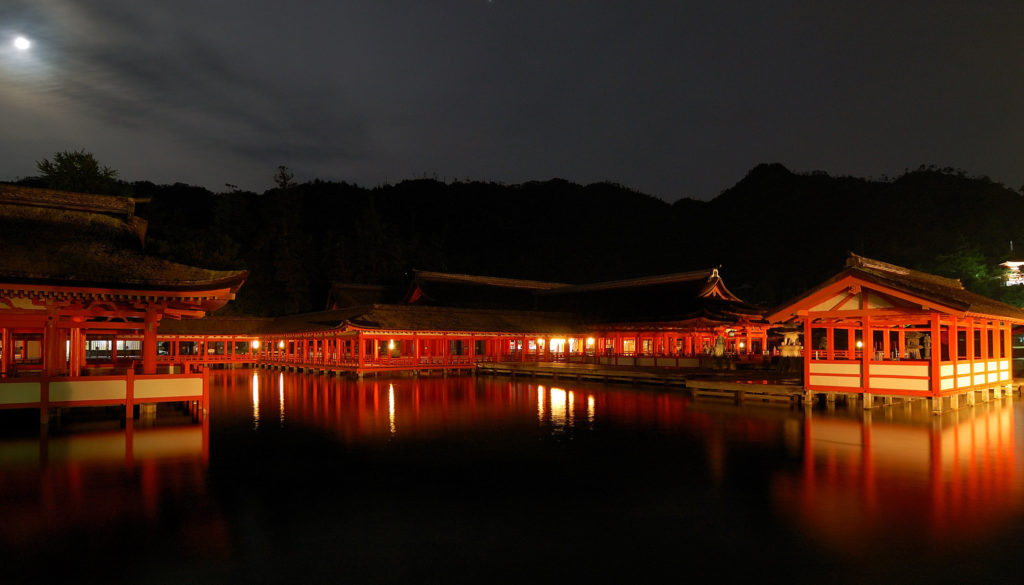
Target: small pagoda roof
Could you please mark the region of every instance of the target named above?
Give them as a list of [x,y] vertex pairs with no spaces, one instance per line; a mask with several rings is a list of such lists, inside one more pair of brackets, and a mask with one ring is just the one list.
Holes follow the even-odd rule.
[[[601,291],[639,288],[686,283],[702,283],[708,288],[722,281],[716,268],[707,269],[685,272],[642,277],[577,285],[566,285],[561,287],[548,289],[539,294],[555,295],[564,294],[574,294]],[[732,300],[740,300],[726,290],[726,295]],[[722,287],[724,291],[724,283]]]
[[871,284],[903,294],[911,301],[930,308],[943,308],[948,312],[977,316],[999,317],[1018,322],[1024,322],[1024,311],[1011,305],[966,290],[959,280],[927,273],[850,253],[843,270],[828,280],[775,310],[767,318],[773,322],[781,322],[790,319],[798,310],[807,308],[807,304],[821,292],[846,279],[852,279]]
[[723,322],[760,321],[765,310],[760,307],[744,302],[726,287],[717,268],[579,285],[572,285],[539,293],[541,308],[575,311],[585,316],[591,321],[609,324],[625,323],[678,322],[698,320]]
[[261,329],[259,333],[270,335],[343,329],[350,330],[401,332],[440,332],[543,333],[570,333],[579,328],[572,316],[567,314],[530,311],[496,310],[406,305],[374,305],[280,317]]
[[0,243],[4,252],[0,257],[0,279],[3,283],[137,290],[195,291],[225,289],[235,292],[249,274],[243,270],[211,270],[186,265],[147,255],[143,249],[146,221],[134,216],[134,201],[127,198],[65,192],[0,184]]

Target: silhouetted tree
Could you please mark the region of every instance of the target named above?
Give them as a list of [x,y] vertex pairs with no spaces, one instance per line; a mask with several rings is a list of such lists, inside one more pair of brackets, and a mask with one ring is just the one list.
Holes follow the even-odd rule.
[[48,188],[60,190],[99,194],[121,195],[125,194],[125,187],[117,179],[117,171],[108,166],[100,165],[93,155],[83,149],[76,151],[62,151],[54,154],[52,160],[44,159],[35,163],[44,183]]
[[292,181],[295,175],[289,170],[287,166],[280,165],[274,176],[274,180],[278,188],[283,190],[287,189],[293,185]]

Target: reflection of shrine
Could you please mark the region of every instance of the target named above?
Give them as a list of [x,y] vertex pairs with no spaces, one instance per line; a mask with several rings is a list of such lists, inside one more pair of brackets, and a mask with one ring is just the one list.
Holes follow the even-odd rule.
[[[353,443],[400,437],[439,434],[452,431],[491,433],[495,427],[533,429],[539,424],[556,434],[590,427],[599,419],[608,424],[636,425],[651,429],[676,428],[684,422],[689,399],[686,395],[649,392],[611,393],[594,390],[601,385],[576,382],[551,386],[514,379],[427,376],[358,381],[340,377],[257,370],[228,370],[213,372],[213,385],[219,389],[213,396],[214,408],[223,416],[235,416],[237,424],[259,428],[287,425],[326,429]],[[237,420],[244,412],[246,420]]]
[[[201,424],[142,428],[130,426],[124,429],[62,434],[48,433],[45,426],[41,437],[0,440],[0,519],[0,546],[20,547],[44,542],[58,551],[60,540],[100,526],[156,519],[169,507],[184,515],[195,506],[172,505],[167,502],[196,497],[206,492],[206,472],[209,455],[209,431],[206,417]],[[205,541],[208,535],[194,534],[195,538]],[[214,527],[215,519],[207,517],[207,524]]]
[[1014,468],[1014,409],[1010,400],[992,402],[936,417],[922,404],[898,406],[853,417],[808,416],[804,423],[804,464],[801,477],[780,477],[775,488],[775,497],[808,531],[836,547],[885,545],[876,538],[930,538],[967,537],[988,532],[1005,520],[1021,488]]

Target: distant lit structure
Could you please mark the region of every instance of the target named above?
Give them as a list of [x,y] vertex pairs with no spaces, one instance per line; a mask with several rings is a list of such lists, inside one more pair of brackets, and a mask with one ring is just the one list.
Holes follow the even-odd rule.
[[1024,285],[1024,274],[1021,270],[1021,266],[1024,266],[1024,261],[1009,260],[999,264],[1006,269],[1005,276],[1005,285],[1008,286]]

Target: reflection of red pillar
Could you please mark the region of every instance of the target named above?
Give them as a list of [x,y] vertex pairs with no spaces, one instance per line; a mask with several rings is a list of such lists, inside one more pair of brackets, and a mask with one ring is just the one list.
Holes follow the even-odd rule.
[[865,506],[865,511],[871,520],[877,517],[878,510],[877,485],[875,470],[875,461],[873,455],[871,415],[868,411],[861,423],[861,438],[862,442],[861,459],[861,468]]
[[940,528],[943,523],[943,517],[947,512],[945,508],[945,498],[942,468],[942,451],[941,418],[935,417],[930,437],[930,485],[932,493],[930,514],[933,524],[932,529]]

